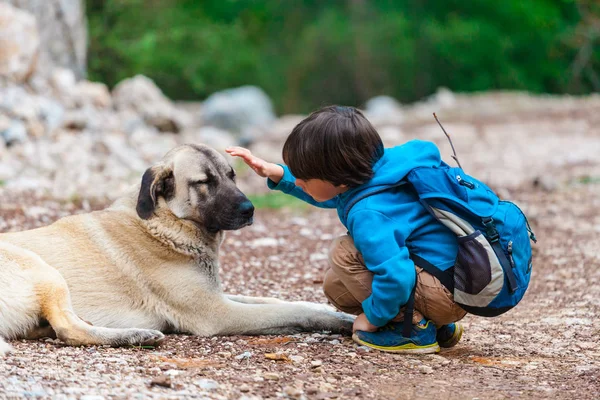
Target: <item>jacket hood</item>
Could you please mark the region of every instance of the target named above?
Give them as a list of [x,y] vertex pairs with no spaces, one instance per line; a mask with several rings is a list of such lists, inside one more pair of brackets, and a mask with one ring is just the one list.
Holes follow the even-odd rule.
[[373,178],[369,181],[355,188],[351,189],[348,193],[350,198],[363,191],[370,190],[384,186],[390,186],[395,184],[404,179],[411,170],[418,167],[438,167],[442,162],[439,150],[435,144],[431,142],[417,140],[413,140],[399,146],[385,149],[382,157],[373,165],[374,174]]

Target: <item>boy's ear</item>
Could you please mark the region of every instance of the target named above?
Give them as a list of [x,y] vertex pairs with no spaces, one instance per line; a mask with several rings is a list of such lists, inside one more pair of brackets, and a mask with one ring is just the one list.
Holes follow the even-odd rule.
[[158,196],[162,195],[167,197],[173,192],[174,188],[173,171],[172,167],[161,164],[148,168],[145,172],[142,179],[136,210],[140,218],[145,219],[149,219],[152,215],[157,204]]

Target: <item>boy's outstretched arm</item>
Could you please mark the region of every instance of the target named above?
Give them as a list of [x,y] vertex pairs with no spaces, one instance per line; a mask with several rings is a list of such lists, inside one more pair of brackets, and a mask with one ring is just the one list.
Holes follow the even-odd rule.
[[240,157],[248,166],[254,170],[259,176],[268,178],[278,184],[284,174],[284,168],[277,164],[270,163],[255,156],[247,149],[236,146],[225,148],[226,152],[232,156]]
[[329,200],[322,202],[316,201],[299,187],[295,185],[295,178],[291,173],[288,168],[277,164],[271,163],[253,155],[250,150],[237,146],[224,149],[228,154],[239,157],[260,176],[268,178],[268,185],[270,189],[280,190],[287,194],[291,195],[310,204],[323,208],[336,208],[338,203],[334,200]]

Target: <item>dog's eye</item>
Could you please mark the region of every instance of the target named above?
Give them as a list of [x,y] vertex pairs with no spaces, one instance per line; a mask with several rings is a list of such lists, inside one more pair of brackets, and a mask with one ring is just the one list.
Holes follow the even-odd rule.
[[192,185],[200,185],[209,183],[209,178],[204,179],[192,181],[189,183]]

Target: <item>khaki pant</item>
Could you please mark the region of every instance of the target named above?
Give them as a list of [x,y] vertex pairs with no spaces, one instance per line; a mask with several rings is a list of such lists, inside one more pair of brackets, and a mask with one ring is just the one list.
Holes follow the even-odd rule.
[[[367,269],[362,256],[355,247],[352,238],[346,235],[335,239],[331,247],[329,259],[330,268],[326,273],[323,284],[325,294],[331,303],[340,310],[348,313],[357,315],[363,312],[361,304],[371,293],[371,288],[373,277],[373,273]],[[437,326],[448,324],[462,319],[467,313],[453,301],[453,296],[441,283],[438,279],[416,265],[417,277],[417,283],[415,291],[415,302],[413,318],[413,325],[425,318],[432,320]],[[402,321],[404,314],[404,309],[401,309],[393,321]]]

